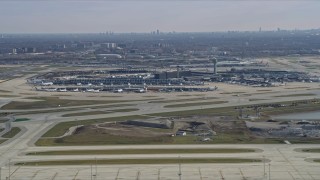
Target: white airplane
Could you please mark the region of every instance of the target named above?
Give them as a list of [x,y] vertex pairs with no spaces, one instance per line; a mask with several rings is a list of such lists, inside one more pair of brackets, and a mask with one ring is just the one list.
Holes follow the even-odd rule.
[[100,91],[98,90],[92,89],[88,89],[85,91],[90,92],[98,93]]
[[144,89],[139,89],[134,92],[141,93],[145,93],[147,91]]
[[49,89],[45,89],[43,90],[50,92],[54,92],[58,90],[55,88],[47,88]]
[[62,88],[62,89],[57,90],[60,92],[67,92],[66,88]]
[[95,90],[93,89],[86,89],[86,92],[93,92]]
[[53,82],[42,82],[41,84],[45,86],[49,86],[53,85]]
[[77,88],[72,90],[74,91],[72,92],[78,92],[80,90]]
[[123,91],[123,89],[118,89],[113,92],[117,93],[122,93]]

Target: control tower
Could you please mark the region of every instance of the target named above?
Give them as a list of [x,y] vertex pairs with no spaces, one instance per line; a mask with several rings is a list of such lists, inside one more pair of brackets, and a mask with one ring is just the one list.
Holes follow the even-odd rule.
[[214,58],[210,58],[210,61],[212,61],[214,65],[214,74],[217,74],[217,66],[218,60],[217,59],[213,57]]

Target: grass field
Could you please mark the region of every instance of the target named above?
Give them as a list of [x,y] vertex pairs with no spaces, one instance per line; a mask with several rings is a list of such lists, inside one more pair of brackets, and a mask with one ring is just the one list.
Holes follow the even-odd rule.
[[302,152],[315,153],[320,153],[320,149],[319,148],[315,148],[313,149],[302,149]]
[[258,101],[265,100],[267,99],[249,99],[249,101]]
[[227,101],[215,101],[211,102],[201,102],[191,103],[175,104],[163,106],[166,108],[175,108],[182,107],[197,106],[203,106],[208,105],[221,104],[229,102]]
[[[45,110],[32,110],[24,112],[19,112],[14,114],[21,115],[35,114],[46,113],[63,112],[72,111],[79,111],[84,109],[82,108],[74,108],[70,107],[70,108],[59,109]],[[98,109],[111,108],[120,107],[133,106],[133,104],[113,104],[111,105],[104,105],[90,106],[90,109]]]
[[[189,136],[177,136],[173,137],[169,136],[151,137],[142,137],[118,136],[107,134],[90,133],[82,134],[76,134],[68,136],[61,138],[45,138],[39,139],[36,143],[37,146],[69,146],[92,145],[119,145],[152,144],[161,144],[165,145],[174,144],[276,144],[283,143],[284,139],[257,138],[252,137],[246,133],[238,132],[232,133],[222,133],[214,137],[211,141],[203,142],[200,137],[191,135]],[[314,142],[316,143],[320,141]]]
[[[121,97],[123,96],[113,95],[104,95],[102,96],[101,97]],[[99,97],[101,96],[97,96]]]
[[50,96],[54,96],[61,97],[64,96],[71,96],[73,95],[65,94],[55,94]]
[[10,131],[2,135],[3,138],[12,138],[20,132],[22,130],[18,127],[13,127]]
[[82,150],[62,151],[55,151],[35,152],[31,152],[26,155],[104,155],[131,154],[179,154],[200,153],[243,153],[256,152],[256,150],[254,149],[219,149],[215,148],[217,149],[124,149],[104,150]]
[[241,94],[241,96],[250,96],[254,95],[267,94],[273,94],[281,92],[279,91],[270,91],[258,92],[258,91],[254,93],[249,93]]
[[288,138],[285,140],[288,140],[290,143],[295,144],[320,144],[320,139],[318,138],[306,138],[308,139],[304,138],[296,138],[292,139]]
[[107,118],[93,119],[78,121],[72,121],[59,123],[52,128],[43,135],[42,137],[58,137],[63,135],[70,127],[80,125],[88,125],[96,123],[108,122],[117,121],[121,121],[137,119],[145,119],[149,117],[134,115],[132,116],[123,116],[111,118]]
[[268,89],[262,89],[260,90],[256,90],[259,92],[269,92],[273,90]]
[[182,164],[203,163],[253,163],[262,162],[262,160],[260,159],[252,159],[230,158],[178,158],[162,158],[160,159],[103,159],[95,160],[97,159],[87,160],[69,160],[49,161],[27,162],[23,162],[17,163],[14,165],[35,166],[56,165],[77,165],[104,164],[110,164],[108,165],[115,164],[177,164],[181,163]]
[[15,95],[14,95],[0,94],[0,97],[6,98],[13,97],[19,97]]
[[0,144],[4,143],[7,139],[0,139]]
[[136,108],[128,108],[126,109],[118,109],[103,111],[92,111],[84,112],[74,113],[66,114],[62,115],[62,117],[66,117],[79,116],[97,115],[102,114],[107,114],[117,112],[130,112],[140,110]]
[[238,91],[240,92],[223,92],[219,94],[242,94],[247,92]]
[[291,106],[280,108],[266,109],[262,111],[264,113],[268,115],[272,115],[285,114],[294,113],[303,112],[318,111],[320,108],[320,104],[314,104],[312,105],[304,105],[293,107],[289,107]]
[[[183,111],[174,111],[170,112],[158,113],[147,114],[147,115],[154,116],[161,116],[165,117],[174,116],[180,116],[201,115],[225,115],[234,116],[238,115],[238,110],[234,108],[245,107],[249,107],[246,105],[242,106],[234,106],[215,108],[211,108],[199,109]],[[297,106],[290,106],[275,108],[263,109],[259,112],[269,115],[281,114],[302,112],[314,111],[319,110],[320,106],[320,102],[319,104],[305,104]],[[289,105],[293,103],[294,102],[302,102],[300,101],[287,101],[283,102],[276,102],[272,104],[278,104]],[[262,104],[257,104],[249,105],[251,106],[262,105],[265,103],[260,103]]]
[[12,91],[2,90],[0,90],[0,92],[4,93],[8,93]]
[[[42,138],[37,141],[35,145],[44,146],[80,145],[103,145],[126,144],[228,144],[232,143],[237,144],[260,144],[283,143],[284,139],[282,138],[261,138],[253,137],[245,128],[240,131],[221,132],[217,131],[217,136],[214,136],[211,141],[205,142],[200,141],[201,138],[194,136],[180,136],[172,137],[168,136],[154,137],[145,137],[141,138],[122,136],[116,136],[106,133],[101,134],[97,133],[81,134],[75,134],[61,138]],[[112,118],[96,119],[81,121],[75,121],[59,123],[42,136],[45,137],[58,137],[64,134],[70,127],[78,125],[87,125],[102,122],[118,121],[140,119],[146,119],[151,117],[141,115],[143,116],[128,116]],[[163,113],[149,114],[153,116],[160,116],[169,117],[174,116],[203,115],[232,116],[236,119],[239,111],[234,107],[226,107],[222,108],[218,108],[202,109],[185,111],[165,112]],[[294,112],[302,112],[308,110],[319,110],[320,104],[305,104],[300,106],[288,106],[276,108],[270,108],[262,109],[260,113],[267,114],[287,113]],[[286,139],[294,144],[297,143],[319,143],[320,139],[300,138],[294,139]],[[243,124],[243,120],[236,120],[235,123],[240,123],[239,126]],[[292,100],[288,102],[281,102],[281,104],[291,104]]]
[[146,115],[155,116],[161,116],[165,117],[174,116],[181,116],[198,115],[234,115],[238,114],[238,111],[235,110],[235,107],[224,107],[220,108],[208,108],[191,110],[183,111],[175,111],[171,112],[157,113],[148,114]]
[[80,134],[68,136],[61,138],[51,139],[39,139],[36,143],[37,146],[64,146],[62,145],[68,146],[72,145],[76,146],[83,145],[108,145],[135,144],[168,144],[172,143],[173,139],[170,137],[142,137],[144,138],[117,136],[112,135],[108,134],[88,133],[86,134]]
[[32,120],[28,118],[18,118],[14,121],[16,122],[27,121]]
[[108,108],[121,107],[132,106],[135,104],[114,104],[110,105],[103,105],[93,106],[89,108],[91,109],[97,109]]
[[21,95],[37,95],[37,93],[18,93]]
[[272,97],[292,97],[305,96],[314,96],[317,94],[308,93],[304,93],[306,94],[291,94],[287,95],[275,96]]
[[31,110],[23,112],[18,112],[14,114],[18,115],[22,115],[37,114],[51,113],[60,112],[74,111],[83,110],[83,108],[63,108],[65,109],[60,109],[44,110]]
[[104,114],[113,113],[110,111],[89,111],[87,112],[71,113],[62,115],[62,117],[67,117],[78,116],[82,116],[95,115]]
[[197,97],[201,96],[199,97],[204,96],[206,96],[206,94],[183,94],[179,95],[176,96],[180,96],[182,97],[195,96],[199,96]]
[[306,89],[309,90],[320,90],[320,88],[308,88],[310,89]]
[[0,123],[4,123],[8,121],[7,119],[0,119]]
[[302,89],[311,88],[309,87],[305,87],[307,86],[303,87],[293,87],[283,88],[286,89]]
[[102,104],[106,104],[123,102],[125,101],[113,100],[100,100],[102,101],[94,100],[75,100],[61,99],[57,97],[44,97],[34,98],[34,97],[30,99],[40,100],[39,101],[31,102],[27,102],[13,101],[8,104],[7,104],[0,109],[2,109],[6,110],[19,109],[35,109],[48,108],[61,107],[76,106],[89,105]]
[[161,100],[153,101],[149,101],[149,103],[169,103],[184,102],[199,101],[214,99],[219,99],[216,97],[207,97],[197,98],[199,97],[195,98],[182,99],[170,100]]
[[110,110],[113,112],[128,112],[137,111],[140,109],[136,108],[128,108],[124,109],[118,109]]

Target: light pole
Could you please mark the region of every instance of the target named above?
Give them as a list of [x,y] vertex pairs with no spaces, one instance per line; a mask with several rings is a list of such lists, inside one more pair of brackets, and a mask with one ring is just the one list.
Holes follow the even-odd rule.
[[95,179],[97,179],[97,160],[95,156]]
[[158,169],[158,180],[160,180],[160,176],[162,176],[160,174],[162,169],[166,168],[164,167],[162,167]]
[[200,176],[200,180],[204,179],[202,177],[201,169],[202,168],[198,167],[199,174]]
[[10,168],[11,160],[9,159],[8,169],[9,173],[8,180],[10,180],[11,172],[11,168],[10,170],[11,166]]
[[179,175],[179,180],[181,180],[182,173],[181,172],[181,160],[179,155],[179,170],[178,177]]
[[118,170],[115,180],[118,180],[119,172],[120,174],[121,166]]
[[137,172],[136,180],[140,180],[140,171]]
[[270,166],[271,166],[269,162],[269,180],[271,180],[271,173]]
[[92,172],[92,164],[90,165],[91,173],[90,179],[92,180],[93,175]]
[[265,156],[263,156],[263,162],[264,174],[264,178],[266,176],[265,163]]

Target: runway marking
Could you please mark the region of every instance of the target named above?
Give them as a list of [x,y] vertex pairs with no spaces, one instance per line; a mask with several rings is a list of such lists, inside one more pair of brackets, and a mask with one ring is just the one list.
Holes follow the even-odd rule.
[[201,171],[201,170],[200,166],[198,169],[200,177],[200,180],[202,180],[203,179]]
[[136,180],[139,180],[140,178],[140,174],[141,174],[139,170],[137,173]]
[[55,178],[58,174],[58,173],[57,171],[51,179],[52,180],[56,179]]
[[120,171],[121,168],[119,168],[117,172],[115,180],[118,180],[118,178]]
[[33,175],[31,178],[31,180],[33,180],[36,176],[41,170],[37,170]]
[[288,171],[288,173],[292,178],[294,180],[295,180],[295,179],[291,172]]
[[74,180],[76,180],[77,176],[78,175],[80,170],[77,170],[77,171],[73,179]]
[[159,168],[158,171],[158,180],[162,179],[160,178],[160,174],[161,168]]
[[287,163],[291,165],[291,166],[298,174],[303,180],[305,180],[305,178],[301,175],[299,171],[291,162],[292,161],[289,161],[287,157],[278,149],[280,148],[277,148],[277,150],[280,154],[285,160]]
[[246,180],[246,177],[245,177],[243,172],[240,167],[239,170],[243,180]]
[[316,180],[315,179],[308,171],[307,173],[311,178],[312,180]]
[[[28,144],[37,134],[43,130],[51,125],[53,123],[50,123],[47,127],[43,128],[45,124],[46,124],[48,120],[46,116],[46,118],[45,121],[38,124],[37,129],[40,129],[41,131],[37,131],[29,132],[27,128],[25,129],[27,130],[23,130],[21,135],[20,136],[15,138],[15,137],[9,139],[12,139],[10,143],[8,144],[8,148],[5,148],[3,151],[1,156],[5,158],[9,159],[12,157],[6,156],[4,155],[8,153],[8,152],[17,151],[19,151],[15,154],[19,154],[27,147],[21,148],[17,148],[22,145],[29,146]],[[23,142],[23,140],[28,140],[28,142]],[[0,164],[1,166],[1,161]]]
[[220,174],[222,180],[224,180],[225,179],[221,170],[219,170],[219,174]]
[[12,177],[12,176],[17,170],[21,168],[21,166],[20,166],[14,170],[9,176]]

